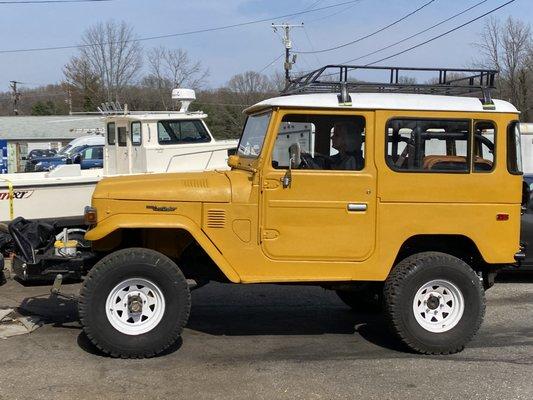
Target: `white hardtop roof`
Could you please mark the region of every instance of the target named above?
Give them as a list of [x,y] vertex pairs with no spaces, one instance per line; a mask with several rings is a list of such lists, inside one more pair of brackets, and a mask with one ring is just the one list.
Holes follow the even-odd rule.
[[307,94],[281,96],[265,100],[246,109],[245,113],[252,113],[264,109],[274,107],[311,108],[362,109],[376,110],[383,109],[406,110],[441,111],[492,112],[518,113],[517,109],[510,103],[500,100],[494,100],[495,110],[484,110],[479,98],[436,95],[395,93],[351,93],[351,106],[339,105],[337,93],[312,93]]
[[168,120],[191,119],[203,119],[207,118],[207,114],[203,113],[202,111],[194,112],[165,111],[164,111],[137,111],[133,112],[130,112],[126,114],[122,114],[121,113],[104,115],[106,120],[114,120],[125,119],[133,121],[137,121]]

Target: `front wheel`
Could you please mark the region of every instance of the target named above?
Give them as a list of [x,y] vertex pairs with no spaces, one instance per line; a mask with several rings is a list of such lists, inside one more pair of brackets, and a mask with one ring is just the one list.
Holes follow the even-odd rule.
[[451,354],[461,351],[477,332],[483,320],[485,309],[484,291],[478,276],[466,263],[455,257],[443,253],[433,252],[425,252],[408,257],[395,266],[385,283],[384,298],[386,316],[393,331],[402,342],[415,352],[426,354]]
[[161,353],[178,339],[188,319],[190,308],[190,292],[185,278],[175,263],[164,255],[152,250],[137,248],[130,248],[117,251],[105,257],[94,266],[87,276],[80,291],[79,306],[80,320],[89,339],[102,351],[114,357],[131,358],[151,357]]

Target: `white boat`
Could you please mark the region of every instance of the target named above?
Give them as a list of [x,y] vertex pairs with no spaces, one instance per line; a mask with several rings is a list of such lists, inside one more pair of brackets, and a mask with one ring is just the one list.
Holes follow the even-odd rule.
[[229,152],[237,147],[237,141],[233,140],[218,141],[214,139],[205,122],[207,115],[201,111],[195,112],[188,111],[188,107],[195,98],[194,91],[187,89],[173,89],[172,98],[182,103],[180,111],[150,112],[128,112],[126,106],[124,111],[116,112],[105,111],[106,135],[104,150],[104,169],[81,170],[79,164],[60,165],[49,172],[5,174],[0,176],[0,221],[7,222],[18,216],[26,218],[54,222],[60,227],[77,226],[81,225],[84,207],[90,204],[92,193],[97,182],[107,176],[169,172],[200,171],[219,169],[227,169],[227,160]]

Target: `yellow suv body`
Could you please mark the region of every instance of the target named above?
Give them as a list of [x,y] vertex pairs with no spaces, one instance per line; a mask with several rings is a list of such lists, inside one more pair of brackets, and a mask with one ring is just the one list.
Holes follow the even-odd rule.
[[[173,336],[160,326],[168,320],[175,321],[174,332],[181,332],[188,313],[188,298],[183,292],[183,279],[216,280],[237,283],[314,283],[337,291],[342,300],[356,309],[364,303],[360,294],[376,296],[385,302],[385,312],[399,338],[410,348],[423,353],[439,354],[459,351],[478,329],[484,310],[483,287],[489,287],[491,274],[499,265],[513,263],[519,247],[522,178],[519,164],[518,111],[507,102],[494,100],[489,108],[477,98],[409,94],[351,93],[350,104],[340,103],[336,93],[283,96],[262,102],[246,110],[248,116],[237,154],[230,157],[231,170],[195,173],[177,173],[119,177],[101,180],[94,191],[92,206],[98,218],[86,236],[95,250],[108,255],[89,273],[80,298],[80,316],[90,338],[104,351],[117,356],[148,356],[158,353]],[[160,297],[164,308],[158,312],[141,307]],[[155,327],[140,329],[151,320]],[[169,280],[178,286],[164,288]],[[135,336],[136,345],[126,342]],[[99,316],[99,306],[107,318]],[[158,276],[153,271],[163,266]]]

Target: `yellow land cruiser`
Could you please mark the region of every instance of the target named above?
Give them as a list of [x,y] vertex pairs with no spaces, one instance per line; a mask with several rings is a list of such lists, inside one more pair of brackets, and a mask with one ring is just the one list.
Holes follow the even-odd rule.
[[[377,67],[363,70],[391,75],[388,83],[371,83],[351,76],[364,68],[340,65],[324,67],[292,82],[283,95],[259,103],[245,110],[248,116],[236,155],[229,157],[230,170],[195,173],[173,173],[103,179],[97,186],[85,217],[92,225],[85,238],[92,241],[94,250],[105,254],[86,276],[79,298],[79,314],[87,336],[100,349],[115,357],[150,357],[163,351],[179,337],[189,317],[191,280],[200,285],[211,280],[232,283],[285,283],[318,285],[336,291],[345,303],[356,309],[367,305],[370,300],[381,301],[392,331],[410,350],[427,354],[447,354],[461,351],[479,328],[485,312],[484,290],[490,286],[497,267],[514,262],[520,256],[519,237],[522,186],[517,109],[509,103],[489,98],[496,71],[479,70],[409,69],[408,73],[439,73],[433,84],[402,83],[405,69]],[[151,131],[141,135],[158,134],[156,125]],[[480,97],[463,97],[480,91]]]

